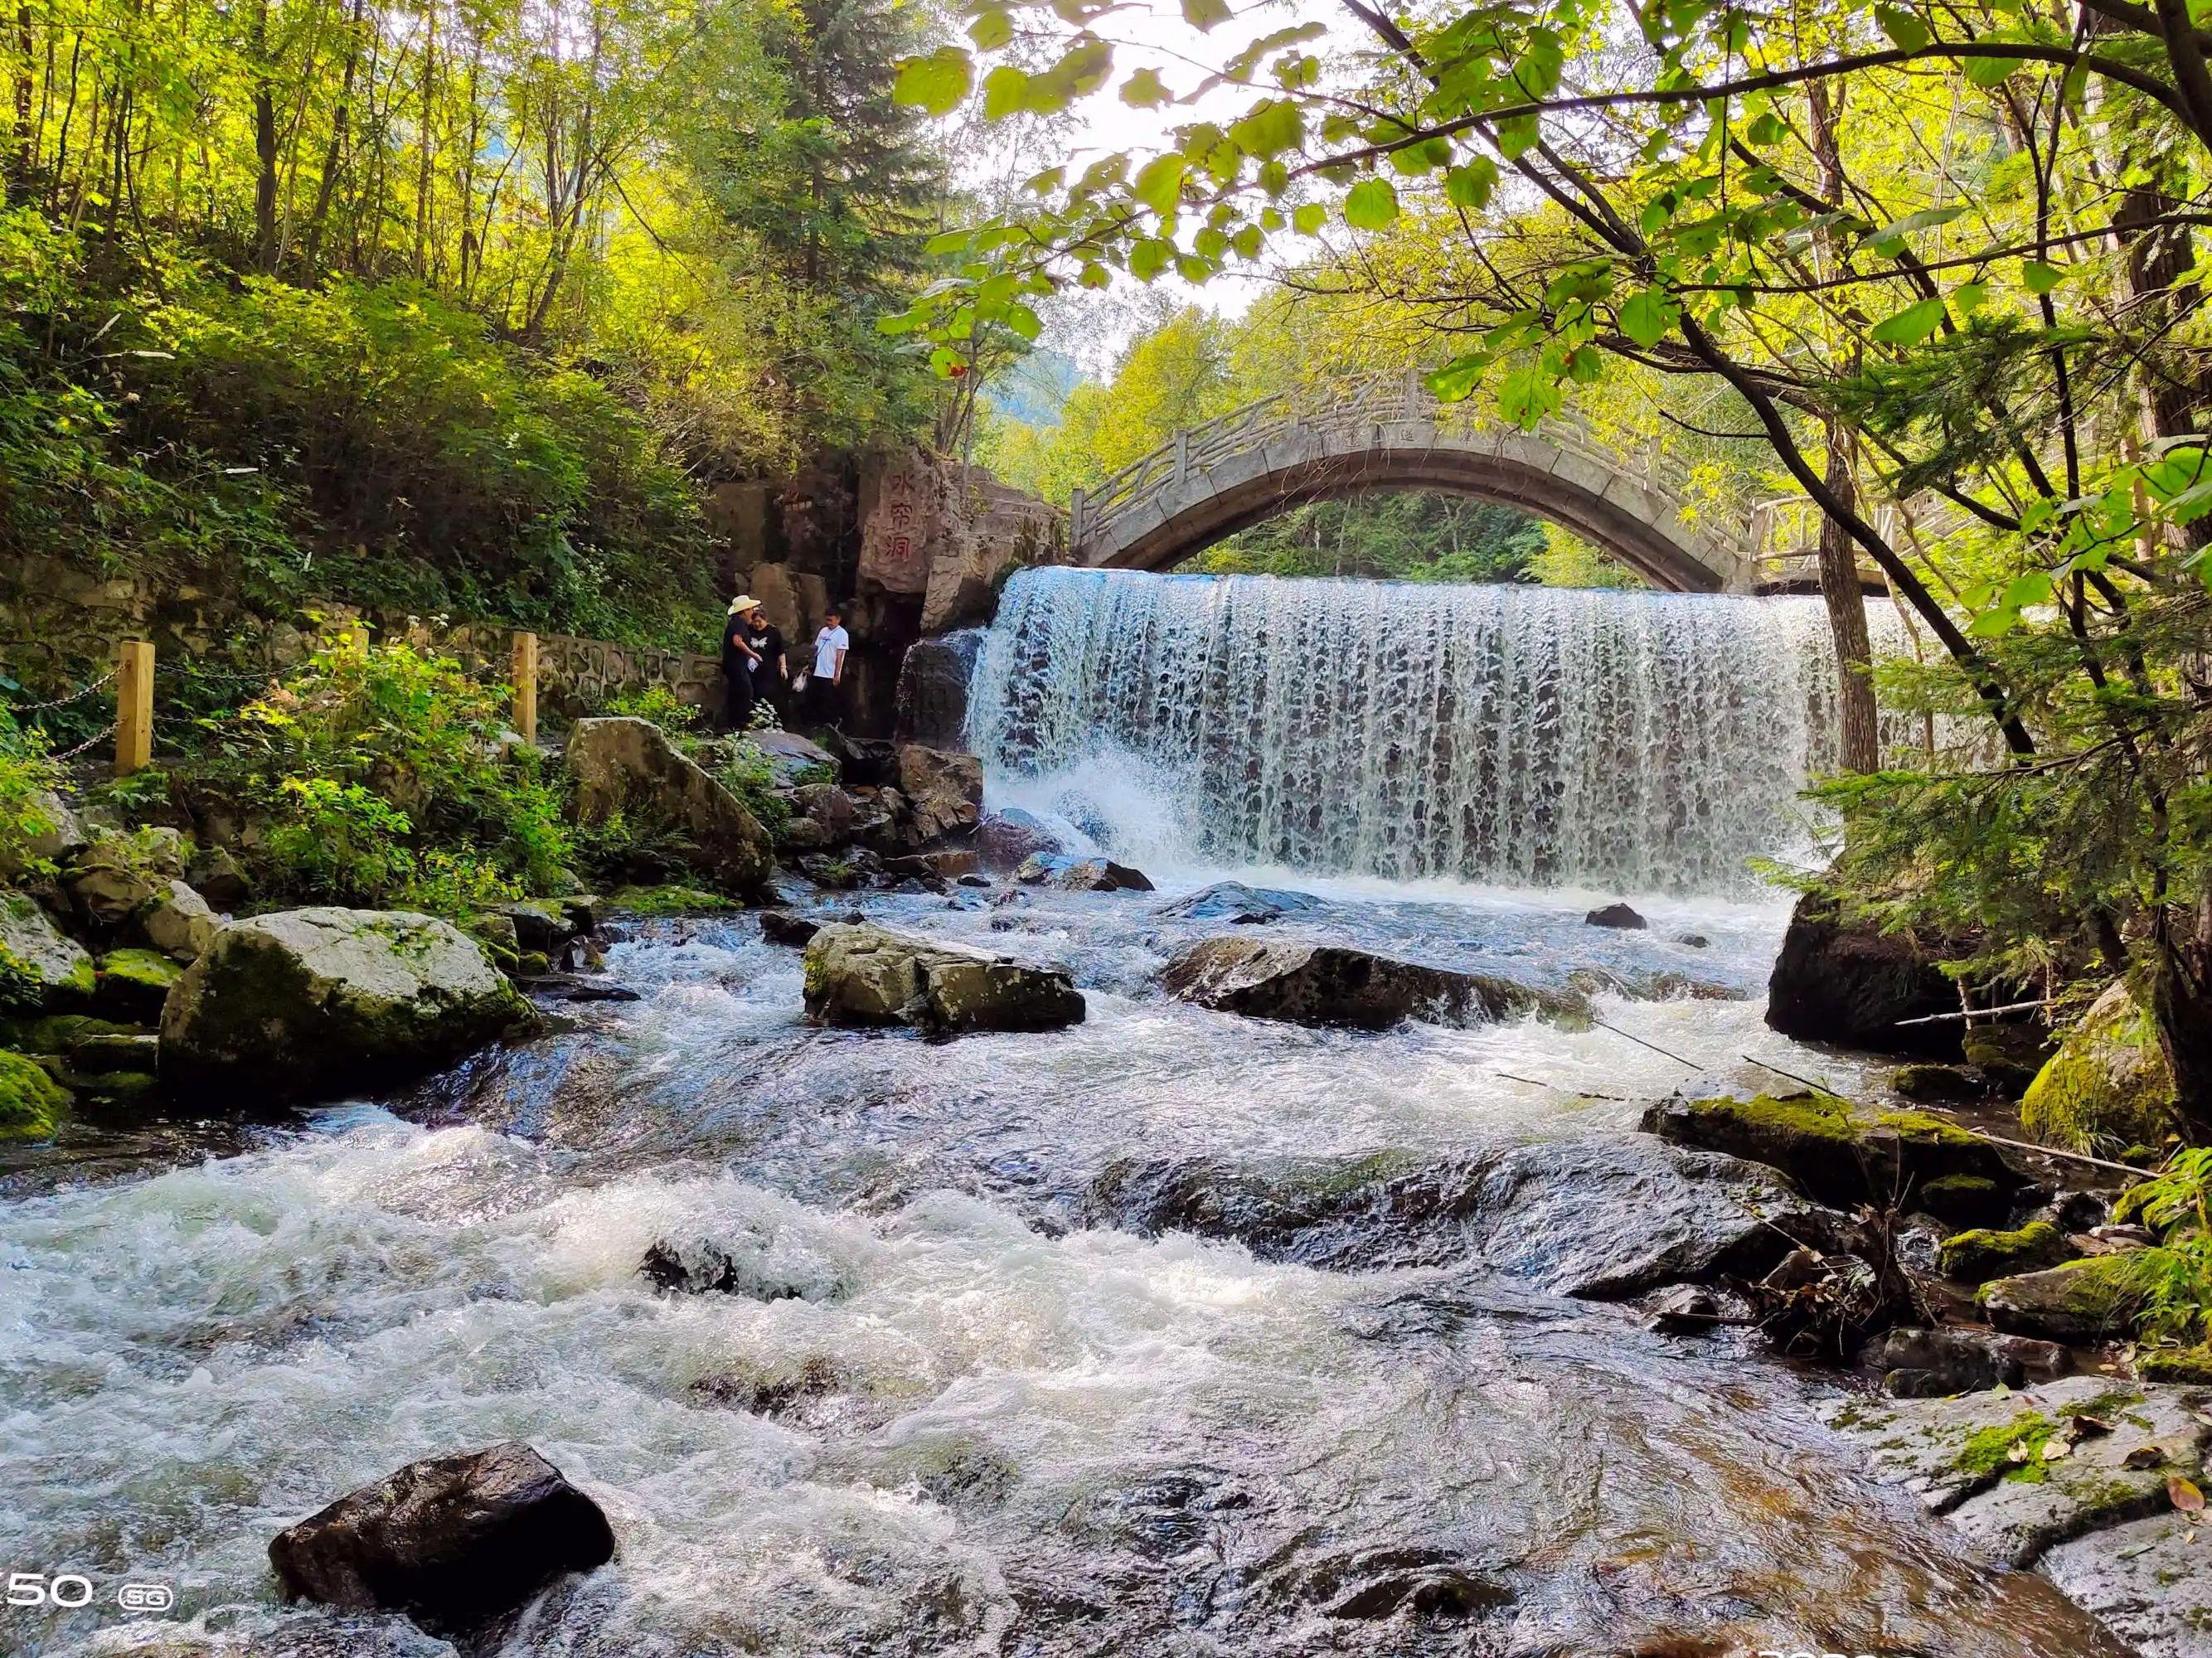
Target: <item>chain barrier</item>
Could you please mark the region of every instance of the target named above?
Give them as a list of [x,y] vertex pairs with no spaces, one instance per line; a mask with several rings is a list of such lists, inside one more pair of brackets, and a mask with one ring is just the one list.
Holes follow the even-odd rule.
[[116,678],[118,670],[112,669],[98,679],[62,696],[46,701],[25,703],[9,703],[5,705],[6,712],[17,716],[49,711],[70,706],[91,695],[108,685]]
[[71,748],[52,754],[49,757],[55,762],[65,762],[76,758],[113,737],[118,728],[118,721],[111,720],[104,729]]

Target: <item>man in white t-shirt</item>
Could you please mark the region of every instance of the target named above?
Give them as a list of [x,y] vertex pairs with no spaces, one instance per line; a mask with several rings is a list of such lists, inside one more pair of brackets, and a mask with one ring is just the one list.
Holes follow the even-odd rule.
[[842,714],[842,678],[850,644],[849,635],[841,624],[840,612],[833,607],[825,612],[823,625],[816,635],[809,687],[814,718],[822,724],[834,725]]

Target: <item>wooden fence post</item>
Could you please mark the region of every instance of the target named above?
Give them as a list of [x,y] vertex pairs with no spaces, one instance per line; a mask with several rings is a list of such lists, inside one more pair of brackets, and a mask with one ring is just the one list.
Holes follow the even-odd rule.
[[116,680],[115,774],[118,778],[129,775],[149,764],[152,737],[155,650],[151,642],[127,639],[119,645]]
[[533,632],[519,631],[514,635],[512,664],[513,720],[515,728],[527,743],[534,746],[537,741],[537,695],[538,669],[538,636]]

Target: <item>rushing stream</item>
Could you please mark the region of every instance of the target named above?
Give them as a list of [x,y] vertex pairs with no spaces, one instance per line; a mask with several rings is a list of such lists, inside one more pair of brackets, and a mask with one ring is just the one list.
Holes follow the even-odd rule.
[[[1773,1084],[1771,1066],[1853,1089],[1870,1076],[1766,1031],[1757,1000],[1784,913],[1771,897],[1641,897],[1648,932],[1585,926],[1583,895],[1455,886],[1467,872],[1618,889],[1734,888],[1744,852],[1788,850],[1791,791],[1817,741],[1802,614],[1654,600],[1449,595],[1293,620],[1243,589],[1024,575],[985,661],[1000,800],[1028,799],[1144,859],[1167,893],[881,895],[863,906],[886,922],[1070,969],[1090,1005],[1077,1029],[947,1043],[805,1026],[798,955],[762,942],[751,917],[634,926],[608,966],[641,999],[566,1010],[564,1025],[394,1099],[324,1108],[295,1123],[121,1145],[81,1128],[0,1178],[0,1570],[84,1575],[99,1595],[82,1611],[0,1609],[0,1649],[22,1654],[429,1655],[451,1649],[405,1622],[279,1604],[264,1551],[282,1527],[410,1460],[517,1436],[535,1444],[608,1510],[620,1544],[614,1564],[551,1588],[497,1643],[531,1658],[715,1658],[742,1654],[1269,1658],[1334,1653],[1731,1658],[1762,1649],[1918,1658],[2115,1658],[2120,1649],[2040,1579],[1990,1570],[1909,1497],[1873,1485],[1820,1419],[1837,1388],[1773,1362],[1740,1333],[1656,1334],[1630,1306],[1571,1297],[1639,1220],[1617,1200],[1653,1167],[1638,1104],[1680,1087]],[[1370,1036],[1240,1020],[1166,999],[1155,977],[1173,949],[1218,926],[1163,916],[1163,901],[1222,865],[1265,861],[1326,900],[1273,929],[1555,985],[1590,969],[1624,986],[1694,982],[1699,999],[1597,998],[1602,1024],[1413,1025]],[[1480,1200],[1416,1236],[1367,1216],[1314,1250],[1176,1227],[1162,1193],[1200,1212],[1247,1178],[1337,1179],[1346,1165],[1454,1173]],[[1083,580],[1150,666],[1075,671],[1094,634],[1066,597]],[[726,1293],[671,1293],[639,1271],[655,1245],[725,1262]],[[1212,605],[1237,655],[1176,668],[1195,610]],[[1421,705],[1390,664],[1436,643],[1449,692]],[[172,1618],[126,1619],[112,1598],[125,1580],[172,1587]],[[1749,704],[1749,676],[1781,664],[1808,698]],[[1316,700],[1357,686],[1364,738],[1352,744]],[[1262,657],[1268,712],[1219,700]],[[1007,653],[1039,652],[1071,680],[1048,695]],[[1484,660],[1549,713],[1508,717]],[[1178,682],[1200,685],[1189,720],[1158,722]]]

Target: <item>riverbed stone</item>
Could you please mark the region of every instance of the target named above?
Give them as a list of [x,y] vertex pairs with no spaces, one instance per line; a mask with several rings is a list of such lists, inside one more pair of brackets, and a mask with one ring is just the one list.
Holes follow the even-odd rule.
[[34,901],[21,892],[0,890],[0,1011],[27,1015],[60,1011],[88,1001],[94,987],[94,968],[90,954],[59,930]]
[[531,1010],[477,943],[447,922],[424,914],[318,907],[261,915],[228,926],[170,992],[161,1018],[161,1065],[168,1080],[195,1091],[246,1089],[274,1100],[311,1097],[422,1074],[532,1019]]
[[218,846],[204,846],[195,850],[187,864],[184,878],[216,912],[229,913],[242,906],[252,895],[252,883],[229,849]]
[[696,871],[740,892],[761,889],[774,869],[775,851],[768,832],[738,799],[714,778],[676,750],[659,726],[641,719],[607,717],[578,720],[572,731],[566,757],[577,785],[577,816],[586,825],[600,824],[619,812],[631,823],[663,823],[679,830],[686,843],[685,856]]
[[1943,955],[1935,945],[1903,935],[1881,932],[1869,920],[1845,914],[1833,900],[1808,893],[1796,904],[1770,979],[1767,1023],[1772,1029],[1799,1040],[1955,1060],[1961,1057],[1961,1025],[1954,1021],[1908,1026],[1905,1020],[1960,1011],[1958,988],[1936,965]]
[[[1877,1476],[1912,1491],[2000,1564],[2029,1568],[2061,1543],[2169,1510],[2166,1481],[2174,1475],[2201,1482],[2205,1447],[2212,1429],[2203,1418],[2206,1391],[2078,1375],[2014,1391],[1843,1406],[1832,1424],[1862,1447]],[[2054,1441],[2067,1446],[2063,1455],[2045,1455]]]
[[985,1031],[1038,1031],[1083,1022],[1087,1008],[1067,974],[945,946],[866,923],[823,926],[805,945],[805,991],[807,1015],[819,1023],[859,1026],[907,1024],[939,1037]]
[[19,1054],[0,1049],[0,1140],[50,1139],[68,1111],[70,1093],[36,1062]]
[[2146,1280],[2164,1264],[2164,1249],[2146,1249],[2089,1257],[2043,1270],[1990,1280],[1983,1284],[1976,1297],[1993,1325],[2006,1332],[2069,1343],[2087,1343],[2126,1335],[2144,1301]]
[[2042,1557],[2038,1568],[2068,1599],[2100,1620],[2144,1658],[2204,1658],[2212,1649],[2212,1571],[2207,1569],[2208,1542],[2196,1516],[2170,1510],[2122,1523],[2056,1546]]
[[180,980],[185,969],[161,951],[132,946],[109,950],[99,959],[94,997],[94,1007],[112,1018],[150,1023],[160,1019],[169,990]]
[[776,787],[794,789],[824,783],[836,784],[840,774],[840,765],[836,755],[801,734],[781,729],[769,729],[752,733],[750,738],[769,762]]
[[1808,1091],[1791,1095],[1667,1101],[1646,1112],[1643,1127],[1675,1143],[1719,1151],[1783,1169],[1808,1196],[1838,1207],[1897,1199],[1907,1209],[1926,1207],[1942,1220],[1981,1219],[2024,1185],[1993,1147],[1954,1124],[1924,1113],[1860,1107],[1834,1096]]
[[2060,1264],[2078,1254],[2059,1226],[2048,1218],[2037,1217],[2018,1229],[1976,1228],[1961,1230],[1942,1241],[1938,1256],[1944,1276],[1961,1284],[1978,1284],[1995,1278],[2046,1269]]
[[1305,1024],[1382,1030],[1407,1018],[1449,1022],[1468,1018],[1502,1019],[1536,1011],[1566,1017],[1587,1010],[1579,997],[1534,990],[1504,979],[1404,962],[1353,948],[1234,935],[1202,939],[1176,953],[1162,971],[1162,983],[1174,996],[1214,1011]]
[[1037,853],[1062,853],[1065,846],[1059,835],[1042,819],[1020,808],[1010,807],[985,815],[979,822],[975,846],[985,868],[1011,872]]
[[1260,1256],[1329,1270],[1366,1271],[1432,1266],[1468,1260],[1553,1292],[1596,1299],[1622,1299],[1664,1284],[1762,1273],[1804,1237],[1829,1237],[1842,1219],[1814,1209],[1763,1169],[1732,1158],[1674,1148],[1625,1134],[1547,1142],[1445,1158],[1398,1149],[1342,1158],[1126,1158],[1109,1165],[1091,1183],[1080,1203],[1080,1220],[1151,1235],[1178,1231],[1238,1242]]
[[1939,1328],[1898,1328],[1888,1331],[1875,1344],[1869,1357],[1871,1370],[1882,1378],[1885,1391],[1895,1397],[1938,1397],[1997,1387],[2016,1388],[2058,1378],[2070,1369],[2069,1351],[2061,1345],[1978,1328],[1942,1327]]
[[1247,925],[1268,925],[1286,916],[1321,909],[1321,901],[1307,894],[1287,890],[1251,887],[1232,880],[1217,883],[1162,905],[1158,913],[1164,917],[1194,920],[1224,920]]
[[758,920],[763,937],[767,942],[798,948],[805,947],[820,930],[822,923],[784,910],[760,911]]
[[69,890],[81,913],[97,928],[120,928],[164,890],[168,882],[183,877],[191,848],[181,832],[171,827],[155,827],[127,833],[110,832],[98,835],[78,853],[68,872]]
[[472,1629],[524,1604],[548,1582],[563,1573],[588,1571],[614,1558],[617,1543],[602,1509],[528,1444],[511,1440],[481,1450],[418,1461],[337,1501],[274,1538],[268,1552],[286,1595],[351,1609],[404,1612],[434,1631]]
[[2124,982],[2115,982],[2097,999],[2027,1087],[2021,1102],[2021,1122],[2030,1139],[2081,1151],[2113,1151],[2137,1145],[2156,1145],[2180,1128],[2172,1075],[2147,1012]]
[[204,897],[183,879],[172,878],[162,883],[136,914],[136,926],[149,944],[177,962],[188,964],[204,950],[222,923]]
[[981,763],[975,756],[912,743],[900,744],[897,750],[897,786],[905,798],[916,845],[976,827],[981,818],[983,788]]
[[1649,921],[1627,903],[1618,902],[1589,910],[1584,918],[1586,925],[1606,929],[1638,931],[1649,929]]
[[1064,890],[1100,892],[1155,890],[1154,884],[1142,872],[1111,859],[1097,856],[1078,858],[1040,852],[1024,860],[1012,878],[1018,884],[1048,887]]

